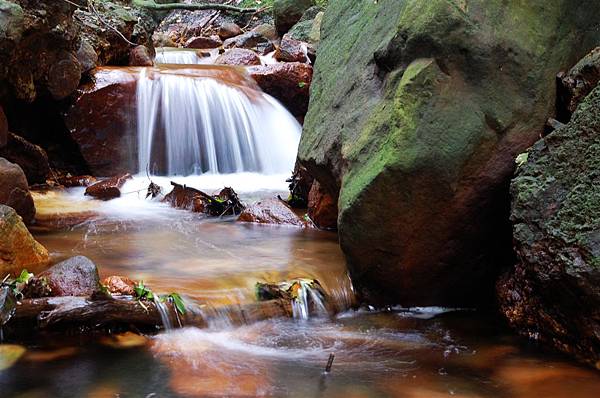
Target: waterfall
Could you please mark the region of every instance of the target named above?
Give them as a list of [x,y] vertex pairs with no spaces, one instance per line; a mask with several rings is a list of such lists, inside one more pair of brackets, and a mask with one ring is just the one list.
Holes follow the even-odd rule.
[[286,109],[274,99],[260,91],[243,73],[232,67],[178,67],[164,66],[160,68],[145,68],[141,70],[137,86],[138,154],[139,173],[149,168],[152,173],[171,175],[192,175],[206,173],[228,174],[232,173],[251,172],[266,174],[280,174],[289,172],[293,168],[301,129],[300,125]]

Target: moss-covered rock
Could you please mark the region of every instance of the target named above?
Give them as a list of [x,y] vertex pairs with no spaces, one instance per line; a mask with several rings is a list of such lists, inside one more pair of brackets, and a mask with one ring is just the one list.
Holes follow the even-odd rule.
[[305,11],[315,4],[313,0],[275,0],[273,4],[273,15],[276,28],[280,35],[284,34],[301,19]]
[[512,205],[511,219],[513,224],[515,246],[519,260],[514,270],[509,271],[497,285],[502,310],[513,327],[526,336],[543,341],[561,350],[575,355],[593,365],[600,360],[600,87],[594,90],[577,109],[571,122],[536,143],[523,161],[511,185]]
[[377,2],[358,0],[331,0],[325,14],[309,109],[299,150],[299,158],[327,191],[339,197],[339,237],[355,282],[373,300],[411,304],[470,304],[483,295],[492,296],[494,279],[500,266],[510,261],[510,226],[508,222],[508,183],[513,170],[514,158],[536,140],[553,108],[555,97],[555,75],[589,51],[600,39],[596,26],[600,3],[590,0],[576,4],[563,0],[549,4],[545,1],[511,2],[496,0],[381,0]]

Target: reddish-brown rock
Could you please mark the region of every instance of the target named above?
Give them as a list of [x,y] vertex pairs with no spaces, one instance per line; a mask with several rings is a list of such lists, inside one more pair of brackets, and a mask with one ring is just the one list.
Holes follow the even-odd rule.
[[23,138],[12,133],[8,133],[8,140],[6,146],[0,149],[0,156],[20,166],[25,174],[29,184],[45,183],[50,170],[47,153],[42,148],[29,142]]
[[92,75],[94,82],[80,88],[80,95],[65,116],[65,121],[91,173],[96,176],[105,176],[116,175],[124,171],[134,171],[137,160],[132,155],[131,147],[135,147],[137,141],[135,119],[131,117],[135,114],[136,74],[130,71],[108,68],[100,68],[93,71]]
[[102,285],[104,285],[111,294],[118,295],[134,295],[135,293],[134,289],[135,283],[130,279],[126,277],[122,276],[109,276],[102,281]]
[[70,175],[66,176],[62,176],[57,178],[57,182],[61,185],[68,188],[71,187],[87,187],[96,182],[97,181],[95,177],[87,175],[79,176],[73,176]]
[[154,60],[153,62],[154,57],[151,51],[148,47],[141,45],[135,47],[130,51],[129,58],[129,66],[154,66]]
[[302,117],[306,114],[308,107],[310,91],[310,86],[313,74],[313,67],[304,63],[293,62],[262,66],[258,66],[249,68],[249,72],[252,77],[264,91],[282,102],[293,115]]
[[10,162],[3,158],[0,158],[0,205],[4,205],[9,206],[15,210],[23,218],[24,222],[28,224],[32,222],[36,212],[33,199],[28,189],[27,181],[22,169],[17,165]]
[[312,223],[300,217],[285,203],[281,200],[277,199],[265,199],[248,206],[241,214],[238,219],[238,221],[264,224],[283,225],[287,225],[301,227],[312,227]]
[[99,182],[95,184],[88,187],[85,192],[85,195],[94,197],[95,198],[103,200],[108,200],[116,198],[121,196],[121,192],[120,189],[122,188],[126,181],[133,177],[129,174],[123,174]]
[[330,195],[315,179],[308,196],[308,215],[315,224],[318,227],[322,229],[337,229],[337,224],[338,212],[337,199]]
[[246,66],[261,65],[261,61],[260,58],[254,51],[245,49],[237,48],[229,50],[219,56],[215,61],[216,64],[239,66]]
[[222,44],[226,48],[242,48],[254,50],[260,54],[266,54],[274,50],[275,48],[272,42],[267,38],[261,34],[257,32],[251,31],[227,40]]
[[3,110],[2,106],[0,106],[0,148],[4,147],[7,143],[8,137],[8,122]]
[[99,277],[97,268],[91,260],[83,256],[77,256],[54,265],[46,271],[38,275],[36,279],[40,280],[44,278],[49,289],[48,295],[52,296],[90,296],[100,291]]
[[308,62],[307,52],[308,50],[307,44],[289,37],[290,36],[285,35],[281,41],[280,45],[277,49],[274,55],[275,59],[279,61],[286,62],[300,62],[304,63]]
[[225,22],[219,27],[218,36],[223,40],[225,40],[239,35],[243,33],[242,29],[237,24],[230,22]]
[[206,49],[222,47],[223,43],[219,36],[214,35],[209,37],[193,37],[188,40],[185,44],[185,48],[202,49]]

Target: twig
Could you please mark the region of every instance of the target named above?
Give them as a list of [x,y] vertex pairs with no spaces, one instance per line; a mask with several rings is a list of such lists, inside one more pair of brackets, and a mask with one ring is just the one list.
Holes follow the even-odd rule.
[[138,44],[132,42],[124,36],[121,32],[106,21],[105,21],[99,13],[94,6],[94,1],[92,0],[88,0],[89,9],[91,10],[102,23],[115,32],[127,43],[131,46],[137,46]]
[[159,4],[152,0],[133,0],[133,5],[158,11],[171,10],[178,10],[178,9],[195,11],[196,10],[206,10],[210,9],[215,10],[226,11],[238,13],[255,13],[260,9],[256,8],[248,8],[240,7],[224,4],[200,4],[194,3],[190,4],[178,3],[173,3]]

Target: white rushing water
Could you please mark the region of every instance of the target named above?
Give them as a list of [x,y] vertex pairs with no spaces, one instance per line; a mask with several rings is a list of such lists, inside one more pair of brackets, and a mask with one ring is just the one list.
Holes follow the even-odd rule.
[[147,169],[154,173],[170,175],[196,175],[206,173],[228,174],[232,173],[251,172],[266,174],[289,173],[293,168],[302,127],[287,110],[273,98],[251,87],[241,87],[210,77],[201,77],[179,73],[166,73],[162,70],[143,69],[137,85],[138,129],[138,164],[140,173]]

